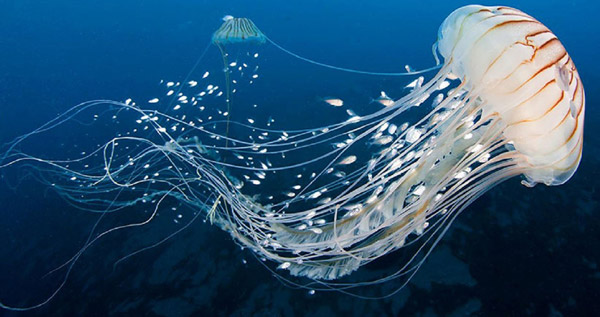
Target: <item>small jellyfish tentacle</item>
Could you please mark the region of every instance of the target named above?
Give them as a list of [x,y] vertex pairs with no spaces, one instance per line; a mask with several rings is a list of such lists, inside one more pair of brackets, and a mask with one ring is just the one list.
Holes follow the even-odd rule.
[[416,71],[402,72],[376,72],[359,70],[348,68],[336,66],[316,61],[299,55],[291,51],[286,49],[268,37],[265,36],[267,41],[280,50],[293,57],[312,64],[323,67],[335,70],[358,74],[366,75],[381,76],[410,76],[417,75],[425,73],[439,69],[442,67],[436,54],[433,55],[436,61],[436,65],[431,67]]

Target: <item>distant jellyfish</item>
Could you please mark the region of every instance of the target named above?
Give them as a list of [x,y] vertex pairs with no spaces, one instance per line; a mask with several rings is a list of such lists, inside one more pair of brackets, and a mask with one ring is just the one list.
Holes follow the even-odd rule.
[[231,93],[230,66],[228,59],[228,54],[225,46],[243,43],[263,44],[267,41],[283,52],[295,58],[315,65],[341,71],[361,74],[381,76],[405,76],[419,74],[439,68],[439,65],[426,69],[416,71],[408,68],[406,72],[378,72],[359,70],[343,67],[336,66],[320,62],[301,56],[284,48],[268,37],[257,27],[253,21],[247,18],[237,18],[227,14],[223,19],[223,24],[214,32],[211,40],[214,45],[218,47],[223,60],[226,86],[226,99],[228,115],[225,135],[227,146],[229,141],[229,129],[231,113],[232,99]]
[[[212,37],[212,43],[217,46],[222,56],[224,67],[226,90],[226,99],[228,116],[225,136],[228,136],[231,114],[231,107],[232,103],[230,74],[228,56],[226,49],[226,45],[240,43],[250,43],[263,44],[266,42],[266,38],[263,34],[249,18],[236,18],[229,15],[223,19],[224,23],[214,33]],[[228,137],[225,142],[228,144]]]
[[212,39],[212,43],[219,46],[235,43],[246,42],[253,42],[261,44],[266,43],[266,37],[249,18],[237,18],[230,16],[229,17],[224,19],[224,23],[214,33]]
[[[81,209],[107,213],[139,204],[153,204],[146,221],[120,226],[97,235],[66,263],[70,268],[82,252],[101,237],[114,231],[147,224],[154,218],[167,197],[206,215],[206,219],[229,233],[239,245],[255,252],[283,280],[311,291],[338,289],[348,294],[353,289],[404,277],[409,281],[457,216],[476,199],[502,181],[521,175],[524,186],[564,184],[578,168],[582,153],[585,100],[583,85],[573,61],[557,38],[547,27],[523,12],[507,7],[470,5],[455,10],[442,22],[434,48],[444,60],[438,73],[429,82],[419,78],[408,94],[399,99],[385,104],[372,112],[360,115],[348,110],[349,118],[323,126],[281,130],[235,122],[246,135],[242,138],[231,137],[231,146],[220,141],[229,131],[219,131],[212,122],[197,123],[178,116],[140,108],[131,103],[109,102],[102,100],[84,103],[9,144],[1,157],[0,168],[23,165],[36,168],[37,177]],[[95,148],[67,159],[48,159],[21,152],[19,144],[77,118],[84,110],[109,104],[120,117],[101,127],[123,124],[130,115],[139,129],[110,139]],[[267,39],[249,19],[231,17],[214,33],[212,42],[220,49],[227,69],[226,44],[248,41],[264,43]],[[357,282],[342,279],[366,264],[400,249],[407,251],[395,272]],[[34,306],[18,309],[0,303],[0,307],[17,310],[40,307],[46,302]],[[410,122],[406,113],[419,112],[418,118]],[[301,277],[300,281],[292,280],[282,272]],[[349,71],[353,70],[321,64],[326,67]],[[143,251],[162,243],[165,239],[139,251]],[[218,157],[232,157],[226,163]],[[170,124],[177,129],[168,129],[162,125]],[[432,107],[420,107],[428,102]]]
[[319,62],[297,54],[283,47],[267,36],[248,18],[236,18],[230,15],[226,15],[223,19],[224,22],[218,30],[214,32],[212,39],[212,43],[218,46],[221,51],[222,56],[227,56],[223,45],[246,42],[263,44],[267,41],[283,52],[295,58],[315,65],[336,70],[366,75],[387,76],[404,76],[418,74],[439,68],[437,65],[428,69],[418,70],[413,70],[406,64],[406,72],[377,72],[353,69],[353,68],[342,67]]

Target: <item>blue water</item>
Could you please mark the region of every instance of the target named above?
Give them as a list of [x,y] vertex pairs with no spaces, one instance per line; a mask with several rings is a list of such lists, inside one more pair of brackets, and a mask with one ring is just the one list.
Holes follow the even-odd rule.
[[[361,300],[336,292],[309,292],[284,286],[248,251],[238,248],[227,233],[200,220],[163,245],[129,259],[113,270],[113,263],[119,258],[165,236],[179,228],[167,217],[152,226],[115,233],[91,247],[77,262],[63,289],[46,305],[26,314],[101,316],[111,314],[176,316],[189,315],[356,315],[508,315],[573,316],[596,315],[600,312],[600,194],[600,136],[597,87],[600,83],[597,53],[600,49],[597,1],[506,1],[500,4],[519,8],[546,24],[560,39],[575,62],[586,89],[587,108],[583,158],[577,174],[564,186],[525,188],[515,179],[497,186],[464,211],[413,280],[398,295],[382,300]],[[34,129],[78,103],[91,99],[146,100],[164,93],[159,80],[183,80],[225,15],[250,17],[272,40],[301,55],[338,66],[377,71],[402,71],[406,63],[419,70],[435,64],[430,52],[440,24],[451,11],[470,2],[446,1],[436,3],[388,1],[255,1],[19,1],[0,1],[0,143],[7,142]],[[72,256],[84,242],[98,215],[75,209],[32,178],[15,188],[14,178],[0,184],[0,302],[23,307],[45,300],[60,283],[64,272],[42,277]],[[261,53],[261,80],[255,89],[239,97],[237,119],[276,117],[278,129],[317,126],[340,114],[329,108],[319,113],[304,107],[329,94],[356,102],[356,112],[368,112],[368,101],[382,90],[399,98],[408,79],[348,75],[299,62],[267,45],[249,48]],[[55,155],[68,150],[70,144],[96,144],[103,136],[115,133],[102,124],[63,130],[64,135],[48,134],[47,139],[33,145],[38,154]],[[223,68],[218,50],[212,45],[196,71],[198,75],[209,69],[217,84],[224,85],[217,72]],[[103,223],[104,227],[141,219],[125,211]],[[394,267],[394,254],[375,263],[375,267]],[[255,100],[259,108],[250,108]]]

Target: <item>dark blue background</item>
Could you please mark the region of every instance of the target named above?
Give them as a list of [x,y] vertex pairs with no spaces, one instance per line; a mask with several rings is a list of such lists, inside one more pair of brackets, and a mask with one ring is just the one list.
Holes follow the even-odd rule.
[[[98,315],[120,312],[166,315],[294,315],[344,313],[359,315],[468,314],[476,311],[488,315],[547,315],[561,311],[565,315],[589,315],[600,312],[600,232],[598,199],[600,141],[596,124],[600,67],[596,57],[599,50],[600,6],[594,1],[527,1],[506,1],[500,4],[520,8],[550,27],[565,45],[577,66],[585,86],[587,100],[584,157],[577,175],[563,187],[525,189],[515,179],[499,186],[468,208],[459,218],[428,263],[402,293],[382,301],[362,301],[337,293],[319,293],[312,295],[283,286],[246,251],[241,252],[220,229],[198,222],[170,242],[132,259],[113,272],[110,251],[124,251],[130,240],[142,240],[173,231],[169,226],[123,233],[102,241],[83,256],[63,290],[49,304],[31,314],[75,314]],[[155,96],[158,79],[182,80],[226,14],[250,17],[267,35],[285,47],[301,55],[340,66],[379,71],[398,71],[407,63],[418,69],[433,65],[430,50],[441,22],[453,10],[469,2],[457,1],[253,1],[4,1],[0,2],[0,142],[6,142],[37,127],[77,103],[97,98],[123,100],[130,96]],[[69,257],[78,247],[96,218],[69,208],[53,194],[42,195],[34,184],[14,192],[3,186],[0,195],[0,301],[20,305],[35,303],[49,295],[58,280],[39,277]],[[373,97],[381,89],[404,85],[404,80],[348,76],[295,62],[277,69],[265,69],[265,73],[285,84],[270,86],[273,101],[292,108],[295,100],[309,99],[346,88]],[[200,68],[221,67],[217,50],[212,46]],[[263,64],[284,65],[290,58],[277,54]]]

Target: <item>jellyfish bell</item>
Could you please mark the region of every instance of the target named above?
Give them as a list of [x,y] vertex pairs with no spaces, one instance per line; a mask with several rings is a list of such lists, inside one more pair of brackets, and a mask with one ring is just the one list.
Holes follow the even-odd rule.
[[579,75],[572,60],[556,36],[545,26],[530,16],[518,10],[506,7],[488,7],[472,5],[457,9],[444,22],[440,28],[438,42],[439,52],[448,63],[446,70],[461,78],[465,84],[465,89],[475,91],[485,104],[482,108],[484,116],[493,115],[498,116],[506,126],[503,132],[504,137],[511,141],[516,151],[524,157],[520,162],[526,170],[524,174],[529,184],[542,183],[549,185],[563,184],[575,173],[581,158],[585,101],[583,88]]
[[243,42],[254,42],[262,44],[266,42],[266,37],[258,28],[253,21],[247,18],[237,18],[230,16],[223,17],[223,24],[213,33],[212,42],[216,44],[227,44]]

